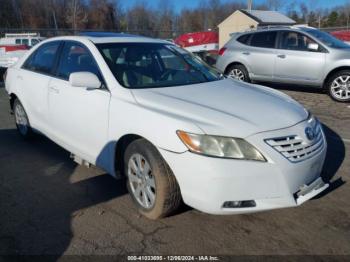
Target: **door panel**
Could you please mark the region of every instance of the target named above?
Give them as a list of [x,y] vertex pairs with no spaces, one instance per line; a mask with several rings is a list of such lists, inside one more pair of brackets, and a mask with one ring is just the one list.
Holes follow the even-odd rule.
[[322,82],[322,77],[326,59],[326,53],[322,52],[321,50],[316,52],[308,50],[308,44],[316,42],[305,35],[298,32],[290,31],[281,31],[279,39],[279,48],[277,51],[274,74],[274,80],[281,82],[289,82],[299,84],[317,84]]
[[249,50],[243,52],[242,55],[247,57],[247,59],[249,62],[248,66],[252,75],[250,76],[254,80],[271,80],[273,76],[276,50],[275,47],[276,45],[277,31],[268,31],[266,32],[260,32],[252,34],[250,41],[250,46]]
[[21,95],[24,97],[19,97],[24,106],[31,123],[30,123],[32,127],[37,129],[43,132],[47,129],[48,111],[48,102],[47,100],[48,92],[47,88],[52,77],[44,75],[21,69],[18,73],[17,78],[17,82],[21,89]]
[[275,49],[269,49],[252,47],[249,51],[248,54],[243,54],[243,56],[248,56],[248,60],[247,58],[248,63],[247,64],[250,70],[252,80],[271,80],[273,76],[273,72],[274,68],[276,51]]
[[319,53],[299,51],[281,50],[276,56],[275,71],[274,80],[293,82],[303,83],[314,82],[321,82],[321,76],[323,72],[325,64],[325,53]]
[[53,78],[49,86],[49,110],[51,133],[59,142],[64,144],[67,149],[94,164],[97,158],[107,143],[108,133],[109,105],[110,99],[110,92],[103,90],[89,90],[86,88],[76,87],[72,87],[69,82],[64,80]]
[[32,127],[37,129],[40,131],[45,133],[48,127],[48,86],[51,80],[51,77],[59,51],[61,43],[60,41],[54,41],[42,45],[28,58],[18,73],[17,78],[18,83],[21,89],[22,98],[22,102],[27,112]]
[[78,72],[89,72],[98,76],[101,82],[103,81],[99,68],[89,50],[83,44],[72,41],[67,41],[64,45],[59,63],[57,68],[56,77],[52,79],[49,85],[49,112],[51,132],[58,142],[65,145],[65,147],[73,153],[94,164],[107,143],[108,131],[109,110],[110,94],[108,90],[101,87],[100,89],[91,89],[84,87],[73,87],[68,80],[71,73]]

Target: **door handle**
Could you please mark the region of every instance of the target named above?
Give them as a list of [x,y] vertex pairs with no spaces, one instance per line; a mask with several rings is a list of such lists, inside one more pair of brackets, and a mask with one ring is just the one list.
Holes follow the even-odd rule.
[[276,56],[283,59],[286,58],[286,55],[282,54],[278,55]]
[[18,80],[23,80],[23,77],[19,75],[17,77]]
[[50,86],[49,89],[51,92],[58,94],[60,92],[58,88],[54,86]]
[[244,52],[241,54],[246,55],[250,55],[250,52]]

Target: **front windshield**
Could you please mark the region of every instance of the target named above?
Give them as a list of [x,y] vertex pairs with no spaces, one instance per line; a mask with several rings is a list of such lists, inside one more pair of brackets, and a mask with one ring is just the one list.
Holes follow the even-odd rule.
[[324,44],[328,46],[329,47],[342,49],[346,48],[350,48],[350,45],[349,45],[338,39],[328,33],[314,29],[305,28],[303,30],[316,38]]
[[198,58],[190,53],[172,44],[146,43],[108,43],[104,44],[96,44],[115,77],[122,86],[133,89],[142,88],[164,87],[194,84],[219,80],[221,75],[208,65]]

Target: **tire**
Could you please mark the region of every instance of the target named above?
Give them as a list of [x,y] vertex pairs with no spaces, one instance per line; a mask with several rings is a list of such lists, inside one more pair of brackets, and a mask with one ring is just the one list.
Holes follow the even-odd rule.
[[334,100],[340,102],[349,102],[350,100],[350,70],[342,70],[332,75],[328,80],[326,84],[326,86],[329,96]]
[[[140,213],[150,219],[156,219],[165,217],[175,212],[182,202],[180,190],[175,177],[167,164],[153,145],[144,139],[139,139],[132,142],[126,149],[124,156],[124,163],[125,173],[127,180],[127,187],[130,194]],[[154,193],[154,199],[152,203],[152,199],[152,193]],[[137,171],[138,166],[142,167]],[[143,172],[139,171],[143,168]]]
[[32,128],[31,128],[29,120],[26,112],[23,106],[19,100],[17,99],[16,98],[13,105],[13,109],[15,120],[16,126],[19,133],[23,138],[27,139],[32,138],[33,134]]
[[4,80],[4,75],[7,69],[7,68],[0,67],[0,82],[3,82]]
[[227,76],[237,80],[250,83],[251,82],[248,71],[244,65],[238,64],[233,64],[235,65],[230,65],[226,70],[225,76],[226,74]]

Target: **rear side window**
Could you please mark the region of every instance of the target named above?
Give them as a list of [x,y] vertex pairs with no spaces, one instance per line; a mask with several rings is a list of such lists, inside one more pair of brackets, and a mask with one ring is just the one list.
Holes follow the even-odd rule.
[[72,42],[67,42],[64,47],[58,67],[57,76],[66,80],[68,80],[71,73],[78,72],[90,72],[94,74],[102,81],[102,77],[99,70],[97,65],[94,59],[86,47],[78,43]]
[[274,48],[276,40],[277,32],[275,31],[272,32],[261,32],[253,34],[252,39],[251,37],[250,45],[255,47],[268,48]]
[[243,44],[248,45],[249,37],[250,39],[251,34],[247,34],[242,36],[241,36],[236,40],[239,42]]
[[54,65],[58,49],[59,49],[60,43],[61,42],[51,42],[43,45],[36,50],[27,60],[24,64],[23,68],[40,73],[49,74],[51,73]]
[[22,44],[25,45],[29,45],[29,39],[22,39]]
[[39,40],[35,39],[31,39],[31,45],[33,46],[37,44],[38,42],[39,44]]

